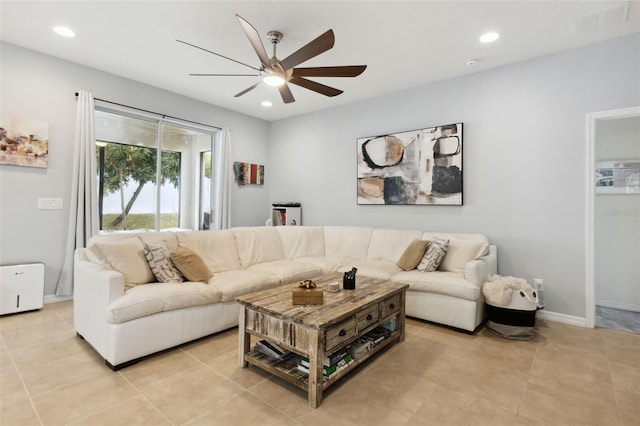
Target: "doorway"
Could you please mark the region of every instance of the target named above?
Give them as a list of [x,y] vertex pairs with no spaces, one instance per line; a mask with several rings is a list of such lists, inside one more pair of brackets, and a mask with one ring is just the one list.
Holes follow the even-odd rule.
[[587,114],[587,202],[586,327],[602,326],[640,333],[640,267],[637,260],[640,256],[640,172],[640,106],[623,109]]

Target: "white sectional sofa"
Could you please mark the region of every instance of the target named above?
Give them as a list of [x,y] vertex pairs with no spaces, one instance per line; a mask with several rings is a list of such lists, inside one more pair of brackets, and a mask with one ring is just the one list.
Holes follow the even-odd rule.
[[[473,332],[484,320],[484,300],[480,287],[490,274],[497,272],[496,248],[484,236],[476,234],[432,233],[419,230],[409,230],[330,226],[320,227],[298,226],[294,227],[250,227],[213,231],[150,232],[98,235],[92,238],[88,247],[76,250],[74,278],[74,319],[76,332],[96,349],[111,368],[116,369],[126,366],[140,358],[238,325],[239,306],[234,300],[239,295],[332,272],[343,272],[356,266],[358,276],[371,276],[409,284],[406,300],[406,315]],[[143,254],[144,245],[164,240],[171,249],[183,245],[195,251],[202,259],[211,273],[208,282],[157,283]],[[396,263],[414,239],[448,238],[450,247],[436,272],[403,271]],[[131,287],[127,282],[139,282]]]

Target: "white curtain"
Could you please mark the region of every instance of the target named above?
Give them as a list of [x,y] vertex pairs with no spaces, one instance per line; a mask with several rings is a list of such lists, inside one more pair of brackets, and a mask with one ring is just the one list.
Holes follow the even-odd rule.
[[94,99],[91,93],[84,91],[79,91],[77,99],[76,126],[75,132],[71,199],[69,204],[70,208],[64,265],[57,284],[56,295],[61,296],[71,296],[73,292],[73,261],[76,248],[86,247],[88,240],[99,231],[96,167],[96,152],[94,122]]
[[231,226],[230,219],[230,213],[231,209],[230,202],[230,186],[231,180],[230,175],[232,171],[230,160],[231,138],[231,130],[225,127],[215,147],[215,155],[217,167],[215,168],[217,172],[215,182],[216,188],[215,193],[214,206],[213,225],[212,229],[226,229]]

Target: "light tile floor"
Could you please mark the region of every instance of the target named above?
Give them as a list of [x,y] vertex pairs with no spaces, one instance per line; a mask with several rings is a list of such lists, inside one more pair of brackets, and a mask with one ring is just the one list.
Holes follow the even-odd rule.
[[640,425],[640,336],[615,330],[583,328],[539,320],[537,338],[527,341],[504,340],[485,329],[472,336],[416,320],[408,320],[406,342],[389,348],[328,390],[322,405],[317,410],[308,407],[305,393],[255,368],[241,369],[236,366],[237,329],[232,329],[153,357],[113,373],[90,346],[74,334],[71,301],[47,305],[40,311],[0,317],[0,426],[44,425],[372,425],[561,425]]

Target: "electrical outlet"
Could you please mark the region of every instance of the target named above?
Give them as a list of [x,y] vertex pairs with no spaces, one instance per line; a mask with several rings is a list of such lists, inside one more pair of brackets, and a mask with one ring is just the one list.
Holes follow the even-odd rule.
[[38,198],[38,209],[57,210],[59,210],[63,208],[63,202],[62,198]]
[[544,291],[544,283],[543,279],[539,278],[536,278],[533,280],[536,290],[540,291]]

